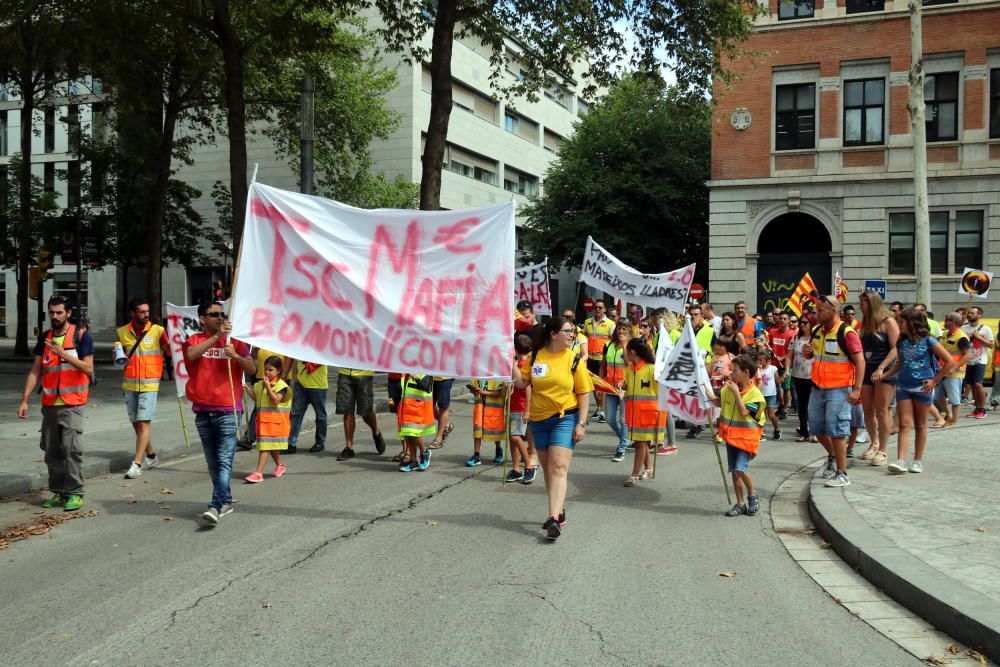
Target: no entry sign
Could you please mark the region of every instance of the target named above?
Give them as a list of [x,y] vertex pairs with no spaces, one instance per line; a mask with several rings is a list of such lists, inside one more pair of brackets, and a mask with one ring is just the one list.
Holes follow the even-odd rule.
[[587,312],[591,312],[594,308],[595,303],[593,298],[589,297],[585,297],[582,302],[583,309]]
[[705,288],[701,285],[697,283],[691,285],[689,292],[689,298],[693,300],[699,300],[704,297],[705,293]]

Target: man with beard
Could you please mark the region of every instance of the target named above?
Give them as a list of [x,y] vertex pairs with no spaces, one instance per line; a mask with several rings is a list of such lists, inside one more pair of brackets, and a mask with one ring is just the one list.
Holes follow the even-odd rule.
[[989,326],[984,325],[980,321],[983,314],[982,308],[975,306],[971,306],[966,313],[967,323],[961,327],[968,337],[972,346],[972,350],[968,360],[965,381],[971,388],[972,394],[975,404],[974,410],[965,416],[980,419],[986,418],[986,394],[983,384],[986,366],[992,360],[992,352],[995,346],[993,333]]
[[65,297],[53,296],[47,301],[51,329],[40,336],[34,350],[35,359],[26,379],[23,395],[17,411],[18,418],[27,419],[29,398],[41,378],[42,423],[40,448],[44,451],[49,480],[47,485],[54,495],[41,506],[48,509],[61,507],[66,511],[78,510],[83,505],[84,483],[82,472],[83,444],[83,408],[89,397],[90,377],[93,371],[93,343],[88,333],[80,330],[68,321],[73,311]]
[[117,342],[129,359],[124,369],[122,387],[129,419],[136,434],[135,453],[134,460],[125,475],[125,479],[134,479],[159,462],[151,441],[151,423],[155,415],[160,381],[165,365],[169,364],[170,350],[169,341],[164,328],[149,321],[150,309],[146,299],[135,298],[130,301],[128,309],[132,321],[117,329]]

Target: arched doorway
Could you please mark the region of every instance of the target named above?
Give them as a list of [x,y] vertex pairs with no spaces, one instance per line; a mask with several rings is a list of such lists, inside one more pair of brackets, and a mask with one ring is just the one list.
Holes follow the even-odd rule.
[[800,212],[789,212],[781,215],[770,221],[762,231],[758,241],[757,250],[759,256],[757,276],[757,308],[760,313],[776,308],[783,308],[803,275],[808,272],[819,290],[823,292],[830,290],[832,283],[831,261],[830,254],[832,246],[830,235],[822,223],[811,215]]

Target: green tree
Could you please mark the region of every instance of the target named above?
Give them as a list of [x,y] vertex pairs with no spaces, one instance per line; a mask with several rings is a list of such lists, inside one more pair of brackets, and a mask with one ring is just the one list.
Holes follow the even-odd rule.
[[624,78],[576,124],[575,133],[561,145],[558,158],[549,167],[543,194],[532,201],[523,213],[527,218],[524,240],[529,255],[539,260],[547,256],[552,266],[580,266],[587,235],[630,265],[645,272],[662,272],[697,262],[701,273],[707,269],[708,190],[706,184],[710,171],[711,103],[701,96],[682,95],[678,89],[667,87],[659,76],[633,75]]
[[[550,2],[519,0],[499,2],[476,0],[374,0],[385,23],[383,35],[390,48],[408,53],[412,62],[431,61],[431,112],[427,127],[421,182],[420,204],[423,209],[440,208],[441,173],[452,102],[451,62],[454,37],[471,35],[491,50],[491,86],[502,94],[535,96],[540,87],[554,85],[574,71],[574,65],[583,64],[591,83],[588,92],[611,83],[621,63],[629,60],[641,71],[656,71],[667,65],[676,73],[679,86],[686,91],[707,91],[714,76],[727,77],[722,63],[737,54],[740,42],[748,36],[753,16],[762,11],[757,2],[705,0],[605,0]],[[507,39],[518,45],[518,76],[508,76]],[[424,47],[423,37],[430,31],[431,48]]]

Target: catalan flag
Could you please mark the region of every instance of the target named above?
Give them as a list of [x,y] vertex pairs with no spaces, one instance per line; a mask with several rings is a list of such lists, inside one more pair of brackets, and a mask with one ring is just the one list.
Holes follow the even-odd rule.
[[839,303],[842,304],[846,303],[849,295],[849,291],[847,285],[842,281],[839,270],[835,274],[835,283],[834,287],[835,295]]
[[814,303],[814,299],[809,295],[818,291],[814,282],[808,272],[807,272],[800,281],[785,306],[797,316],[801,316],[805,308]]
[[618,389],[602,378],[599,377],[593,373],[588,371],[595,390],[595,391],[604,393],[617,394],[621,393]]

